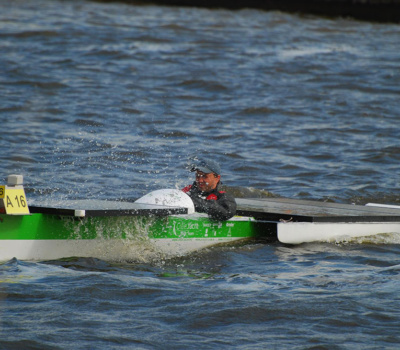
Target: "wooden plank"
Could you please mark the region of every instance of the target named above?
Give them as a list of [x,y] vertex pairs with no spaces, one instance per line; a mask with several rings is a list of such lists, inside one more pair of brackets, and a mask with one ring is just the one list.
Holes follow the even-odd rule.
[[261,220],[274,221],[314,222],[400,222],[400,210],[391,208],[373,207],[336,203],[301,200],[285,198],[239,199],[236,199],[238,206],[238,215],[251,216]]

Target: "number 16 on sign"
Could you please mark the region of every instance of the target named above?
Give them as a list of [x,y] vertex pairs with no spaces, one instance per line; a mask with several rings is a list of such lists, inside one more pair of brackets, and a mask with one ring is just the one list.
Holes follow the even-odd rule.
[[29,210],[26,199],[25,193],[23,188],[9,188],[6,186],[0,186],[0,199],[2,199],[4,208],[6,213],[14,215],[29,214]]

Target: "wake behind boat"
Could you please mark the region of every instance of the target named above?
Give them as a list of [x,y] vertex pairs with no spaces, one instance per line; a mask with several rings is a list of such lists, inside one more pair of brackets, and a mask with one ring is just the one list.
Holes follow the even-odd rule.
[[217,244],[234,242],[256,238],[279,241],[288,244],[297,244],[306,242],[327,241],[387,233],[400,233],[400,208],[391,208],[378,206],[362,206],[278,198],[258,199],[236,199],[238,206],[237,216],[225,221],[211,221],[206,214],[195,213],[193,204],[190,198],[180,190],[172,189],[154,191],[134,202],[80,200],[57,203],[49,203],[44,206],[28,206],[20,175],[10,175],[7,186],[0,186],[0,261],[16,258],[22,260],[47,260],[71,257],[90,257],[108,260],[141,260],[156,257],[167,258],[182,255]]

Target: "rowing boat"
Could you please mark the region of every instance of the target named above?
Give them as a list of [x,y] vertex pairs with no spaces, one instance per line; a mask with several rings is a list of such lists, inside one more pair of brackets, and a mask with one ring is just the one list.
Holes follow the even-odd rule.
[[180,255],[213,245],[258,236],[257,223],[254,219],[246,217],[236,217],[224,222],[212,222],[203,214],[184,214],[183,208],[157,208],[139,209],[126,203],[117,202],[121,209],[103,209],[85,210],[85,216],[76,216],[75,213],[83,210],[59,208],[31,207],[31,214],[22,216],[0,215],[1,226],[0,260],[6,260],[16,257],[23,260],[44,260],[75,256],[84,257],[93,257],[111,260],[146,258],[149,254],[167,257]]
[[266,228],[268,224],[262,225],[251,217],[237,216],[227,221],[219,222],[211,221],[206,214],[194,213],[193,203],[188,195],[179,190],[169,189],[154,191],[134,202],[79,200],[75,201],[49,202],[44,205],[32,205],[28,207],[22,183],[22,177],[9,176],[9,185],[0,187],[0,196],[3,200],[3,214],[0,214],[0,262],[15,257],[21,260],[49,260],[75,256],[84,257],[91,257],[109,260],[147,260],[152,257],[165,258],[182,255],[213,245],[258,237],[267,234]]
[[223,244],[252,239],[261,239],[289,244],[297,244],[311,242],[328,242],[388,233],[400,234],[400,210],[399,206],[375,205],[365,206],[281,198],[237,198],[238,209],[237,216],[222,222],[211,221],[205,214],[196,213],[191,199],[182,191],[174,189],[165,189],[152,192],[134,202],[79,200],[74,201],[48,202],[44,205],[28,205],[20,175],[13,175],[8,177],[8,184],[0,187],[0,261],[8,260],[15,257],[21,260],[48,260],[72,257],[89,257],[115,261],[124,260],[145,260],[175,257],[218,244]]

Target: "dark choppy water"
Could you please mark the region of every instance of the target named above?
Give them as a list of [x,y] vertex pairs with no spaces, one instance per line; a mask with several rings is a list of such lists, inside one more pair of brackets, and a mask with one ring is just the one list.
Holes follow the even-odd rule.
[[[187,158],[200,152],[213,153],[223,166],[225,183],[240,189],[268,190],[279,196],[331,200],[349,203],[382,202],[399,204],[400,116],[400,25],[374,24],[346,19],[327,19],[251,10],[233,11],[110,4],[85,1],[0,1],[0,158],[3,181],[9,173],[23,173],[30,201],[70,198],[133,199],[153,189],[184,186],[192,179],[184,168]],[[288,248],[279,244],[255,244],[226,248],[215,248],[189,257],[168,261],[114,263],[84,259],[36,263],[13,260],[0,264],[0,349],[236,348],[245,349],[278,348],[397,349],[400,341],[399,250],[400,237],[395,235],[339,244],[311,244]]]

